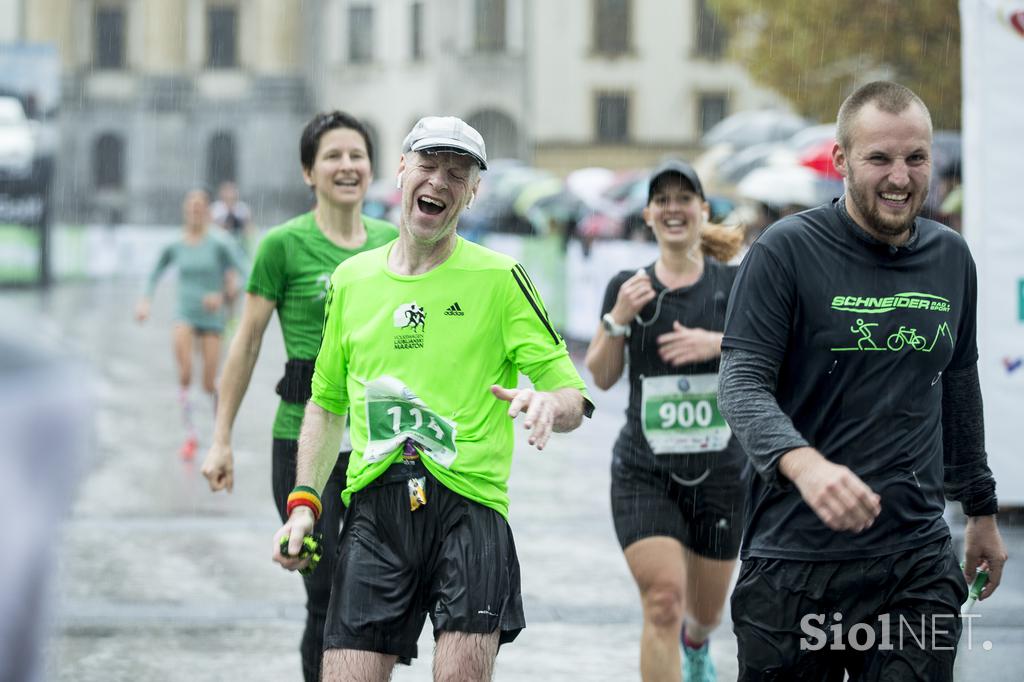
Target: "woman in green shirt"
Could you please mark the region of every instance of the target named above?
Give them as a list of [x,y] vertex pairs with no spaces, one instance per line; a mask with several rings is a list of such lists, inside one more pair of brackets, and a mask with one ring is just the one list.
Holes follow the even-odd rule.
[[[277,311],[288,359],[284,377],[276,388],[281,400],[273,427],[273,496],[284,521],[287,498],[295,483],[295,454],[305,404],[310,395],[311,369],[320,344],[327,287],[336,265],[356,253],[383,245],[398,236],[394,225],[361,214],[364,197],[372,179],[372,143],[364,126],[355,118],[341,111],[317,114],[305,127],[299,144],[303,179],[315,194],[316,208],[268,231],[257,248],[242,315],[224,367],[213,443],[201,468],[213,491],[233,489],[232,426],[242,399],[250,381],[263,336],[273,312]],[[307,594],[307,623],[301,647],[305,680],[319,680],[323,630],[330,593],[331,577],[343,510],[340,498],[349,452],[342,452],[323,496],[323,511],[315,531],[323,534],[323,562],[313,574],[304,578]]]

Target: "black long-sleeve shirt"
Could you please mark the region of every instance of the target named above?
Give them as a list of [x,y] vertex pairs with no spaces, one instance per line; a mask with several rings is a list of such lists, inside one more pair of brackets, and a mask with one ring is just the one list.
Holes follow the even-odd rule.
[[[969,515],[992,513],[995,509],[994,483],[986,463],[976,365],[976,272],[967,246],[959,235],[932,221],[917,219],[909,240],[898,248],[873,239],[849,218],[840,200],[784,219],[766,230],[754,244],[740,268],[727,313],[719,393],[720,408],[760,475],[752,479],[751,501],[742,556],[812,560],[832,560],[881,555],[915,548],[949,534],[942,517],[945,495],[960,500]],[[882,498],[882,511],[873,525],[861,533],[830,531],[777,471],[778,459],[791,449],[807,445],[818,449],[828,460],[847,466]]]

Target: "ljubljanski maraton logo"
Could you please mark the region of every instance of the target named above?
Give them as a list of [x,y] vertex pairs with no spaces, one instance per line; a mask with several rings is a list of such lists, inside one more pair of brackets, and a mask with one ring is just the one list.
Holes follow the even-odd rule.
[[410,349],[423,348],[426,316],[424,308],[413,302],[398,306],[393,313],[393,324],[396,329],[394,344],[394,349]]

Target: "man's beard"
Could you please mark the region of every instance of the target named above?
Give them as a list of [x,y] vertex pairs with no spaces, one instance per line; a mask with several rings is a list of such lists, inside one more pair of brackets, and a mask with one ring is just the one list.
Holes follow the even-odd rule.
[[[927,185],[924,189],[924,195],[920,197],[917,207],[909,212],[906,218],[901,220],[885,216],[879,211],[877,202],[873,208],[869,202],[867,192],[857,184],[851,168],[847,180],[847,190],[859,212],[867,222],[869,228],[877,234],[887,237],[898,237],[910,231],[924,204],[924,200],[927,195]],[[910,196],[911,201],[917,198],[916,193]]]

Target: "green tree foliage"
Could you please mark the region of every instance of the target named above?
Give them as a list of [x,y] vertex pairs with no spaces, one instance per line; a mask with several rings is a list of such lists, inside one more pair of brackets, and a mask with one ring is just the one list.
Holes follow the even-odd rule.
[[822,121],[832,121],[843,98],[859,85],[877,79],[895,80],[913,89],[929,107],[936,128],[958,129],[960,125],[961,87],[960,30],[957,0],[707,0],[711,8],[717,13],[732,37],[729,55],[744,65],[759,82],[785,95],[803,115]]

